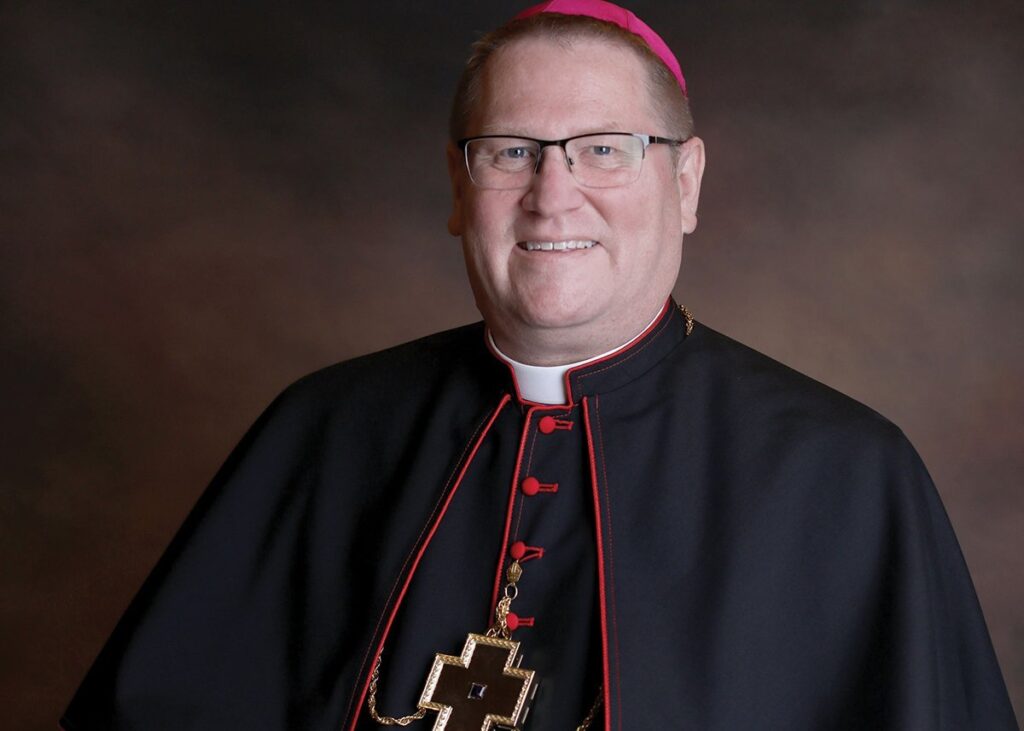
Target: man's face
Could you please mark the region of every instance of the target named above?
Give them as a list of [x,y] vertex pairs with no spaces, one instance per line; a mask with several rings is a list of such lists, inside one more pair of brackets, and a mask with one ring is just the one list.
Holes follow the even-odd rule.
[[[585,188],[574,181],[561,148],[545,147],[538,172],[527,189],[483,190],[471,184],[459,149],[448,149],[455,201],[449,231],[462,236],[465,259],[476,302],[502,348],[511,355],[537,363],[556,362],[558,345],[566,357],[588,356],[627,341],[654,316],[672,290],[679,269],[683,234],[693,230],[703,153],[697,138],[683,148],[677,166],[668,145],[650,145],[638,180],[618,188]],[[670,136],[647,98],[646,73],[640,60],[627,48],[591,40],[575,40],[570,46],[534,37],[512,42],[492,55],[484,71],[481,97],[471,121],[469,135],[502,134],[554,140],[591,132],[618,131]],[[594,242],[590,248],[527,251],[526,242],[569,242]]]

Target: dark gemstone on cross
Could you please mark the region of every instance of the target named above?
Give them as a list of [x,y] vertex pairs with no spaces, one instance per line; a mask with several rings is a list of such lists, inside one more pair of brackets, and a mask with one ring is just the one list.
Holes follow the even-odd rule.
[[517,668],[518,642],[483,635],[469,634],[461,656],[437,655],[419,703],[421,708],[438,711],[433,731],[489,731],[497,727],[517,729],[525,718],[528,703],[531,699],[534,682],[534,671]]

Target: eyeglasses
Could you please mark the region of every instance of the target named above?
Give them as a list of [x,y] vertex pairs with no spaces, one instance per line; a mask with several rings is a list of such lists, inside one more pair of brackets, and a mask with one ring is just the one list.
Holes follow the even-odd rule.
[[639,178],[647,147],[652,144],[680,145],[684,141],[642,134],[619,132],[607,132],[581,135],[560,140],[542,140],[530,138],[493,135],[478,136],[459,140],[456,144],[463,150],[467,169],[472,182],[480,188],[504,190],[528,187],[539,168],[544,148],[552,146],[562,147],[569,171],[580,185],[593,188],[611,188],[630,184]]

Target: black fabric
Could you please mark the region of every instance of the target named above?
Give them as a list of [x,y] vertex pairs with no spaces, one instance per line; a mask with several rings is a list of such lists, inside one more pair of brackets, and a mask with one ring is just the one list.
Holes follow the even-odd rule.
[[[459,654],[467,632],[486,629],[509,540],[546,545],[544,557],[524,563],[521,611],[537,621],[516,631],[527,666],[541,674],[541,689],[528,729],[574,728],[603,678],[608,704],[599,724],[609,729],[1017,729],[970,579],[949,523],[923,465],[900,431],[873,411],[699,324],[689,337],[674,306],[630,349],[571,373],[572,404],[544,409],[518,401],[509,371],[487,351],[481,324],[450,331],[320,371],[291,386],[269,407],[222,468],[125,614],[61,721],[71,731],[110,729],[372,729],[365,707],[365,689],[378,647],[383,646],[381,705],[388,714],[412,712],[435,651]],[[559,483],[559,493],[523,497],[517,485],[528,474]],[[543,435],[540,420],[554,414],[572,427]],[[431,728],[434,714],[412,728]]]
[[[496,583],[511,560],[507,549],[518,541],[544,552],[539,558],[524,559],[513,611],[534,624],[517,630],[512,638],[523,643],[524,668],[536,670],[540,685],[530,715],[542,727],[575,729],[596,697],[601,681],[597,613],[597,574],[595,560],[592,498],[581,406],[519,408],[508,404],[500,413],[472,461],[420,563],[385,644],[378,700],[383,713],[397,715],[413,711],[434,653],[458,654],[468,631],[483,632],[491,623]],[[526,496],[517,488],[528,475],[557,486],[557,492]],[[556,418],[566,427],[544,435],[538,426],[544,417]],[[376,726],[365,716],[361,728],[371,729]],[[432,720],[418,726],[428,729]]]

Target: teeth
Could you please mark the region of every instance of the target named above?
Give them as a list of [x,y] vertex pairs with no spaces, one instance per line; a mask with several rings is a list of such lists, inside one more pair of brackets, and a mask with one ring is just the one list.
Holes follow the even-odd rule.
[[569,240],[565,241],[528,241],[523,244],[527,251],[549,251],[553,250],[558,251],[582,249],[588,249],[594,246],[596,242],[592,240]]

